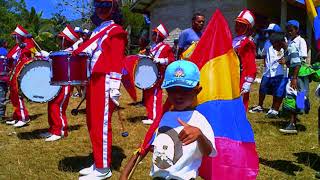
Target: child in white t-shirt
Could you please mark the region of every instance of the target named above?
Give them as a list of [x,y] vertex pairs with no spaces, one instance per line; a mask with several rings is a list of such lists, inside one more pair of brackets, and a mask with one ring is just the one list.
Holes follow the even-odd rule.
[[[194,179],[198,176],[198,169],[201,164],[203,156],[215,157],[216,153],[215,143],[213,130],[205,117],[193,108],[193,103],[195,100],[197,95],[202,89],[199,85],[200,74],[196,65],[188,61],[180,60],[172,63],[167,67],[162,88],[166,89],[168,93],[168,98],[173,106],[173,110],[165,113],[162,118],[152,143],[153,149],[152,166],[150,175],[154,179],[181,179],[185,180]],[[126,179],[128,174],[132,170],[134,160],[131,159],[123,172],[120,179]]]

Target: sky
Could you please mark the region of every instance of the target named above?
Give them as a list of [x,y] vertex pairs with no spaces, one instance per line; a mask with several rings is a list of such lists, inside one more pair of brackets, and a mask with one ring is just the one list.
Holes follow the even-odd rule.
[[[51,18],[54,13],[58,12],[57,8],[57,4],[62,1],[60,0],[25,0],[27,7],[30,11],[31,7],[33,7],[35,8],[37,12],[43,11],[43,18]],[[70,20],[78,19],[80,16],[70,9],[69,11],[64,13],[63,15],[64,15]]]

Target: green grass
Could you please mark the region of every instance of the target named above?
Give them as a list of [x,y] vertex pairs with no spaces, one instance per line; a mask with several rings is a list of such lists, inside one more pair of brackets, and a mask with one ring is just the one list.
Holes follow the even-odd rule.
[[[42,139],[38,139],[39,132],[44,132],[48,128],[47,115],[47,104],[35,104],[27,103],[28,109],[33,119],[29,126],[19,129],[15,129],[4,124],[0,124],[0,179],[31,179],[29,180],[40,179],[52,180],[59,179],[78,179],[78,170],[92,163],[91,146],[86,126],[85,114],[81,113],[77,116],[71,116],[70,111],[78,105],[80,99],[71,99],[68,110],[68,117],[70,128],[70,133],[68,137],[56,142],[47,143]],[[317,140],[317,109],[319,105],[319,100],[315,98],[313,94],[316,85],[314,82],[311,86],[311,100],[312,108],[310,114],[306,115],[300,116],[299,131],[298,135],[283,135],[277,130],[288,122],[281,119],[270,120],[264,117],[264,114],[248,114],[248,117],[254,129],[257,148],[260,158],[260,170],[259,179],[313,179],[316,171],[320,171],[320,150]],[[126,118],[125,126],[130,135],[126,138],[121,137],[121,127],[119,122],[117,113],[114,113],[113,120],[113,144],[114,148],[113,159],[113,175],[111,179],[118,179],[122,168],[138,145],[141,142],[148,127],[143,125],[140,121],[145,114],[145,109],[127,105],[132,101],[124,91],[121,101],[122,105],[125,109],[122,110],[122,116]],[[134,179],[148,179],[149,170],[151,161],[150,162],[150,154],[138,167],[134,175]],[[257,104],[258,98],[258,85],[255,83],[251,99],[251,105]],[[267,97],[264,107],[270,107],[271,97]],[[12,111],[11,105],[8,105],[7,115],[11,115]]]

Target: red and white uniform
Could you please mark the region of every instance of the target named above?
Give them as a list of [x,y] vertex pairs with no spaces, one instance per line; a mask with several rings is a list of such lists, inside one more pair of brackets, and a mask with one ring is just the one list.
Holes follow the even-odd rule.
[[[48,103],[48,122],[50,127],[49,128],[49,133],[59,136],[66,137],[68,136],[68,123],[67,119],[66,112],[73,87],[72,88],[69,84],[68,86],[62,86],[60,91],[56,97]],[[68,26],[58,35],[63,38],[64,38],[65,41],[69,41],[70,42],[75,43],[79,38],[77,34],[70,25],[66,25]],[[72,48],[68,48],[67,51],[71,50]],[[74,48],[77,48],[76,45]]]
[[145,107],[146,105],[147,115],[148,119],[155,120],[157,117],[162,116],[162,90],[161,86],[163,81],[165,70],[168,64],[170,64],[175,58],[174,59],[174,54],[171,47],[167,44],[163,42],[159,42],[155,47],[151,49],[150,53],[153,55],[155,60],[158,59],[166,59],[163,64],[162,62],[158,63],[159,74],[160,76],[155,86],[150,89],[145,90],[144,93]]
[[[89,45],[84,51],[88,53],[92,56],[91,62],[89,66],[91,76],[87,88],[87,99],[86,103],[87,115],[87,124],[93,150],[94,163],[97,168],[110,168],[111,162],[112,138],[111,117],[116,106],[115,103],[120,94],[121,72],[124,66],[125,50],[127,39],[127,33],[122,29],[123,28],[112,21],[106,21],[94,30],[90,38],[92,38],[101,31],[106,31],[103,35]],[[82,45],[86,46],[86,42]],[[81,49],[80,45],[79,49]]]
[[62,87],[58,95],[53,100],[48,103],[48,122],[50,127],[49,128],[49,133],[59,136],[67,137],[68,135],[68,124],[67,120],[66,111],[69,101],[71,94],[71,87],[69,86],[62,86]]
[[[241,73],[240,76],[240,89],[242,89],[247,88],[243,86],[249,86],[253,83],[256,76],[257,71],[255,59],[256,55],[256,47],[253,41],[250,37],[244,36],[237,36],[233,41],[233,46],[240,60]],[[248,109],[249,99],[249,92],[243,94],[243,100],[246,110]]]
[[14,108],[14,110],[12,118],[15,120],[22,121],[27,121],[29,120],[29,116],[28,112],[24,103],[23,97],[19,95],[18,77],[20,73],[20,72],[26,63],[32,60],[33,53],[35,52],[35,47],[34,42],[30,39],[25,39],[23,43],[25,43],[25,47],[21,48],[20,48],[18,44],[13,47],[9,52],[7,56],[7,57],[13,61],[13,66],[14,68],[12,72],[9,84],[10,90],[10,97],[9,95],[12,104]]

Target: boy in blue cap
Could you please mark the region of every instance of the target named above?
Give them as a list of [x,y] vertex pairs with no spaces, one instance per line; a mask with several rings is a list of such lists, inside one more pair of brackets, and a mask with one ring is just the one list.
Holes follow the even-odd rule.
[[[289,69],[290,87],[288,84],[286,89],[287,93],[283,103],[283,110],[290,113],[291,120],[288,126],[279,130],[280,132],[290,134],[295,134],[298,132],[296,126],[297,118],[297,114],[308,113],[310,109],[309,98],[308,100],[309,84],[309,76],[314,72],[309,66],[306,62],[307,54],[307,46],[305,40],[299,35],[299,31],[300,25],[298,21],[294,20],[289,20],[286,27],[288,40],[287,46],[288,52],[293,51],[287,58],[289,60],[299,62],[297,63],[286,63],[290,70]],[[293,68],[294,65],[297,68]]]
[[[273,95],[273,101],[272,106],[266,115],[269,118],[274,118],[278,117],[280,107],[285,94],[285,86],[286,82],[284,78],[284,66],[278,62],[284,55],[284,50],[282,49],[278,51],[274,49],[269,39],[268,39],[265,44],[263,51],[264,62],[265,68],[260,86],[259,95],[259,104],[251,109],[249,112],[252,113],[263,112],[263,103],[266,95]],[[269,36],[275,33],[283,33],[283,32],[279,25],[271,23],[265,31]]]
[[286,27],[288,40],[288,44],[292,44],[292,45],[296,46],[299,51],[299,55],[302,59],[302,61],[306,62],[306,58],[308,57],[307,46],[306,42],[299,34],[300,23],[296,20],[289,20],[287,23]]
[[305,98],[304,93],[306,92],[307,88],[304,83],[302,78],[298,75],[301,69],[302,64],[302,60],[299,54],[299,49],[295,45],[286,43],[284,35],[278,34],[279,35],[273,34],[270,38],[271,43],[276,50],[280,50],[282,47],[285,51],[285,55],[284,58],[280,59],[278,63],[286,64],[289,69],[289,81],[286,87],[286,96],[284,100],[283,106],[283,110],[289,112],[291,119],[289,125],[284,128],[279,130],[280,132],[288,134],[295,134],[298,132],[296,127],[297,119],[297,115],[302,112],[303,112],[304,108],[304,102]]
[[[183,60],[179,60],[172,63],[168,66],[165,72],[165,78],[161,88],[168,90],[168,98],[174,107],[172,111],[167,112],[163,115],[154,139],[152,143],[153,149],[152,167],[151,170],[150,175],[154,179],[195,179],[198,174],[198,169],[201,164],[203,156],[210,156],[212,157],[216,155],[215,143],[213,130],[205,117],[193,108],[193,104],[196,99],[197,95],[201,90],[199,84],[200,74],[197,66],[191,62]],[[138,159],[136,154],[131,159],[123,171],[120,179],[126,179],[133,166],[134,159]]]

